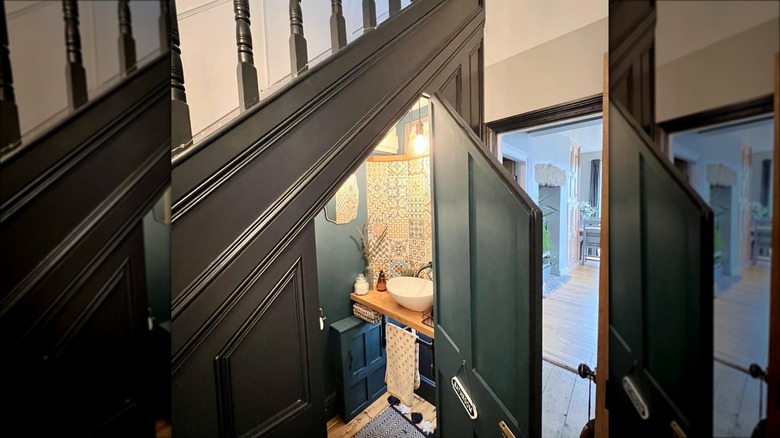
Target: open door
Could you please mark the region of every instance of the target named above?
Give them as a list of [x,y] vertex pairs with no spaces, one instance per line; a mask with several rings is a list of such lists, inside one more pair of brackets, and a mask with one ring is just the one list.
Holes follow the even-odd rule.
[[767,421],[767,437],[780,435],[780,371],[780,312],[780,261],[780,52],[775,55],[775,86],[774,109],[774,150],[773,154],[772,227],[770,295],[770,315],[769,358],[767,374],[768,392]]
[[453,108],[435,95],[432,99],[433,140],[432,155],[434,222],[435,310],[437,419],[440,436],[501,436],[533,437],[541,435],[542,271],[542,212],[484,146]]
[[611,99],[609,111],[610,169],[609,205],[610,217],[620,219],[609,223],[609,330],[609,370],[606,402],[610,420],[609,431],[612,436],[712,436],[713,310],[713,214],[708,206],[659,153],[641,127],[620,104]]

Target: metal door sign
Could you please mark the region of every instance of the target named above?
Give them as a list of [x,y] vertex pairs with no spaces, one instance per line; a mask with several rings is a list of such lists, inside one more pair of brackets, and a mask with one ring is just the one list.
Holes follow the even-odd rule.
[[649,411],[647,406],[633,382],[628,376],[624,376],[622,380],[623,388],[640,416],[643,420],[647,420],[649,417]]
[[476,420],[478,415],[477,408],[457,377],[452,377],[452,386],[455,392],[469,416],[472,420]]

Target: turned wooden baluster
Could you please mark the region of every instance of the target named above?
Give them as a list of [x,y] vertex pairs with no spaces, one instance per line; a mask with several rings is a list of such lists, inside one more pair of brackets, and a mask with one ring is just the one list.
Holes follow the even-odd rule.
[[347,45],[345,19],[343,15],[342,0],[332,0],[332,14],[330,20],[331,41],[332,49],[332,54]]
[[375,0],[363,0],[362,4],[363,20],[363,34],[375,28],[377,20],[376,13],[376,9]]
[[129,4],[129,0],[119,0],[118,5],[119,31],[118,43],[119,47],[120,67],[120,73],[124,76],[132,72],[136,69],[136,48],[135,41],[132,34],[132,22]]
[[291,64],[291,76],[295,77],[307,70],[308,57],[306,40],[304,36],[302,11],[300,3],[300,0],[290,0],[289,6],[289,10],[291,33],[289,41],[290,46]]
[[259,91],[257,75],[257,71],[254,65],[250,19],[249,0],[233,0],[236,25],[236,38],[238,54],[237,77],[238,82],[240,110],[244,111],[259,101]]
[[170,24],[171,20],[170,11],[170,0],[160,0],[160,16],[158,22],[161,54],[170,49],[171,45],[171,31]]
[[398,14],[401,10],[401,0],[390,0],[388,1],[389,9],[389,17],[392,17]]
[[0,150],[11,144],[17,143],[20,139],[20,129],[17,106],[15,100],[13,85],[12,71],[10,61],[9,40],[8,36],[4,6],[4,2],[0,2],[0,25],[3,29],[0,29],[0,119],[2,126],[0,130]]
[[170,35],[171,45],[171,143],[173,148],[176,148],[183,144],[188,143],[192,138],[192,133],[189,108],[186,99],[186,93],[184,85],[184,77],[181,57],[180,42],[178,26],[178,21],[176,13],[176,4],[174,0],[171,6],[171,31]]
[[67,59],[66,72],[68,92],[68,102],[70,110],[75,110],[87,102],[88,98],[86,76],[82,61],[81,46],[79,27],[79,22],[78,5],[76,0],[62,0],[65,26],[65,39],[67,51]]

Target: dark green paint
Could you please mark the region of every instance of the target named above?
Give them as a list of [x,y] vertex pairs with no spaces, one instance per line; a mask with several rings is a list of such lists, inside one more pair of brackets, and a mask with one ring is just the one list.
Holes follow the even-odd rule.
[[[637,124],[625,116],[626,112],[620,105],[610,100],[610,145],[609,230],[610,320],[608,402],[610,413],[610,434],[616,436],[671,436],[671,422],[675,421],[688,436],[712,436],[713,284],[713,262],[712,257],[713,215],[708,206],[653,147],[652,142]],[[621,386],[624,375],[632,379],[648,406],[650,417],[642,421]]]
[[[337,225],[327,221],[322,211],[315,217],[315,225],[319,295],[320,304],[326,317],[325,328],[321,333],[322,337],[320,345],[325,351],[325,394],[332,394],[338,390],[338,341],[329,328],[330,324],[352,315],[351,302],[349,295],[353,290],[355,278],[365,270],[365,263],[362,257],[359,244],[360,240],[356,227],[362,228],[367,220],[367,201],[366,166],[364,162],[356,172],[359,190],[359,202],[357,218],[348,224]],[[331,200],[327,206],[330,218],[335,219],[335,201]]]
[[[499,436],[498,422],[505,421],[517,436],[538,436],[541,432],[541,257],[542,213],[532,200],[523,192],[509,174],[487,151],[465,121],[446,103],[433,96],[433,158],[435,302],[438,428],[442,436]],[[450,379],[456,375],[477,406],[479,418],[472,422],[454,394]]]

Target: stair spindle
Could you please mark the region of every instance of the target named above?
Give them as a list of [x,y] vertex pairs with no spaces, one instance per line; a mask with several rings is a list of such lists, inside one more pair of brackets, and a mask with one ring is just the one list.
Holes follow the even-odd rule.
[[171,45],[171,143],[173,149],[187,143],[192,139],[192,131],[190,118],[190,114],[186,98],[183,69],[181,58],[180,40],[176,10],[176,4],[174,0],[171,6],[171,31],[170,35]]
[[363,0],[362,4],[363,20],[363,32],[364,34],[376,27],[377,20],[376,11],[376,7],[375,0]]
[[257,71],[254,65],[250,19],[249,0],[233,0],[236,25],[236,38],[238,54],[237,76],[239,92],[239,100],[241,113],[259,101],[259,91],[257,75]]
[[308,59],[307,44],[304,34],[303,25],[303,17],[300,0],[290,0],[289,6],[289,10],[291,33],[289,42],[290,46],[291,64],[291,74],[293,78],[306,71]]
[[332,49],[332,54],[347,45],[346,28],[345,20],[343,13],[342,0],[332,0],[332,14],[330,20],[331,41]]
[[398,14],[401,10],[401,0],[390,0],[388,1],[389,9],[389,17],[392,17]]
[[119,47],[120,67],[120,73],[124,76],[135,71],[137,58],[136,55],[136,46],[132,31],[132,19],[129,4],[129,0],[119,0],[118,5],[119,31],[118,43]]
[[171,20],[170,9],[170,0],[160,0],[160,15],[158,23],[159,30],[160,46],[161,54],[170,49],[171,45],[171,31],[170,24]]
[[87,102],[88,98],[86,76],[85,70],[83,66],[79,26],[79,20],[78,5],[76,0],[62,0],[65,26],[65,38],[67,53],[66,73],[68,90],[68,102],[70,110],[75,110]]
[[0,25],[2,28],[0,31],[0,120],[2,120],[2,128],[0,131],[0,150],[9,145],[17,143],[20,139],[20,129],[17,105],[16,106],[13,84],[12,71],[10,61],[9,40],[8,36],[4,6],[4,2],[0,2]]

